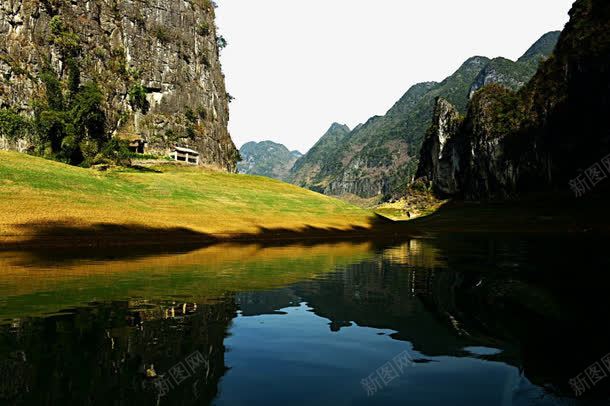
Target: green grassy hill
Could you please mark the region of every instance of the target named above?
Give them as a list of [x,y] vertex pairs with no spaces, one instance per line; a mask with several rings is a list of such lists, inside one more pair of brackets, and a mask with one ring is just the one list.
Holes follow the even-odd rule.
[[13,152],[0,152],[0,242],[24,239],[45,229],[51,230],[59,225],[85,229],[101,224],[144,227],[157,229],[186,228],[200,233],[221,234],[256,233],[262,228],[282,228],[297,230],[308,227],[348,229],[357,226],[366,226],[371,222],[372,213],[335,199],[268,178],[224,173],[193,167],[164,165],[146,170],[119,169],[102,172],[65,165],[60,163]]

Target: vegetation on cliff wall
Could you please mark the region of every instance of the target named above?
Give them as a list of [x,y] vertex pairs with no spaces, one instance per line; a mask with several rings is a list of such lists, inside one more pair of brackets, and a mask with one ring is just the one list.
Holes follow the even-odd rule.
[[340,164],[335,155],[336,151],[351,131],[348,126],[337,123],[333,123],[327,131],[306,154],[299,158],[290,170],[289,181],[297,185],[315,190],[323,193],[324,189],[327,185],[326,179]]
[[74,59],[70,59],[68,65],[68,77],[65,84],[61,82],[54,71],[48,65],[39,77],[44,86],[44,96],[32,101],[33,117],[18,113],[12,109],[0,109],[0,134],[7,146],[14,145],[20,141],[27,145],[29,151],[38,155],[76,165],[89,165],[109,162],[123,163],[129,152],[125,143],[111,138],[106,126],[106,115],[103,103],[103,95],[97,83],[91,81],[81,85],[80,72],[77,63]]
[[[433,182],[433,188],[438,192],[475,199],[488,198],[507,198],[544,191],[568,191],[571,181],[579,176],[589,188],[599,183],[599,177],[592,179],[588,171],[610,153],[610,127],[606,116],[609,109],[610,79],[609,59],[610,51],[610,4],[602,0],[577,0],[570,13],[571,19],[562,33],[553,56],[544,62],[531,81],[518,92],[495,85],[484,87],[475,94],[470,103],[464,122],[454,127],[451,136],[454,142],[444,144],[439,158],[431,161],[427,157],[434,156],[433,146],[447,136],[440,131],[437,121],[430,130],[422,154],[419,175]],[[451,190],[442,190],[450,179],[456,186]]]
[[[82,145],[84,139],[99,139],[67,119],[73,115],[75,103],[97,85],[96,108],[104,114],[104,138],[143,139],[151,152],[163,154],[175,145],[188,146],[201,152],[201,162],[234,172],[238,154],[227,130],[229,97],[226,90],[219,60],[219,47],[227,43],[217,38],[213,2],[207,1],[169,2],[158,0],[145,1],[123,0],[109,2],[97,0],[78,2],[63,0],[53,1],[21,0],[1,3],[0,8],[0,108],[5,116],[15,113],[32,122],[48,119],[53,135],[45,134],[37,124],[30,127],[32,139],[3,128],[1,148],[51,152],[61,160],[76,163],[89,161]],[[51,137],[52,148],[46,145]],[[61,143],[70,151],[63,151]],[[99,145],[98,152],[105,148]]]
[[[352,131],[336,138],[335,142],[317,145],[294,165],[290,180],[296,184],[333,195],[355,194],[362,197],[381,196],[387,198],[402,194],[416,172],[422,143],[431,122],[436,98],[441,97],[449,101],[462,114],[466,114],[469,98],[482,86],[492,83],[500,83],[515,90],[523,86],[535,73],[540,60],[551,53],[558,37],[559,32],[552,32],[545,35],[538,41],[517,61],[500,58],[493,59],[477,56],[470,58],[452,75],[440,83],[428,82],[415,85],[383,116],[374,117]],[[323,136],[321,142],[329,137]]]

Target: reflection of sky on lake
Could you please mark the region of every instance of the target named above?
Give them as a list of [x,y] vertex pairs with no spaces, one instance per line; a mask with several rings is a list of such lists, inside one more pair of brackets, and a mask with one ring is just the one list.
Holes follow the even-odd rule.
[[[542,391],[529,383],[520,374],[518,369],[503,363],[448,356],[428,357],[413,350],[411,343],[394,340],[389,336],[395,331],[363,327],[354,324],[333,333],[329,327],[330,321],[315,315],[306,303],[279,310],[285,314],[240,317],[233,320],[226,343],[227,349],[226,363],[229,370],[222,380],[218,404],[268,404],[270,392],[278,403],[303,404],[392,404],[405,401],[415,405],[494,405],[527,404],[518,402],[542,395]],[[404,351],[408,351],[412,359],[421,360],[402,372],[393,367],[398,376],[386,385],[377,377],[379,385],[374,394],[368,394],[360,380],[376,373],[379,368]]]
[[[161,375],[193,353],[200,352],[208,364],[161,399],[160,404],[302,404],[523,405],[589,405],[604,397],[601,385],[588,393],[595,399],[575,400],[567,381],[608,352],[607,341],[594,305],[577,292],[605,288],[603,273],[593,272],[610,266],[608,258],[599,255],[601,242],[584,239],[554,239],[507,236],[461,237],[381,243],[270,247],[227,245],[163,254],[129,252],[128,257],[105,253],[106,258],[35,253],[0,253],[0,404],[82,404],[92,397],[106,404],[153,404],[159,401],[142,371],[152,364]],[[406,353],[411,361],[409,368],[398,370],[394,360]],[[581,269],[576,279],[572,270]]]

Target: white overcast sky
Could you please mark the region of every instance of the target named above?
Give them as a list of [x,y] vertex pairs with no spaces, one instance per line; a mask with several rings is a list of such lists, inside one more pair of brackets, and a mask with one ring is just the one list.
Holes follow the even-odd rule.
[[563,29],[573,0],[255,0],[218,0],[217,23],[221,33],[230,43],[221,56],[229,94],[236,98],[231,104],[230,130],[237,147],[248,141],[272,140],[306,153],[333,122],[345,123],[351,128],[374,115],[383,115],[413,84],[424,81],[440,81],[456,70],[464,60],[475,55],[502,56],[515,60],[545,32]]

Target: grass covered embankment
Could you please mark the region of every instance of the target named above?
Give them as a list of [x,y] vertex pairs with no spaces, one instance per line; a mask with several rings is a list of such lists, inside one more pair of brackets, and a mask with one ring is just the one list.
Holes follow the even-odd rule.
[[81,168],[18,153],[0,151],[0,243],[28,242],[35,238],[61,236],[67,244],[75,236],[81,239],[93,236],[98,239],[109,238],[128,230],[138,230],[138,235],[147,236],[147,230],[187,229],[181,235],[238,235],[255,235],[279,229],[297,232],[313,228],[330,232],[369,226],[375,220],[372,213],[341,201],[281,182],[261,177],[223,173],[194,167],[166,165],[146,170],[118,169],[105,172]]

